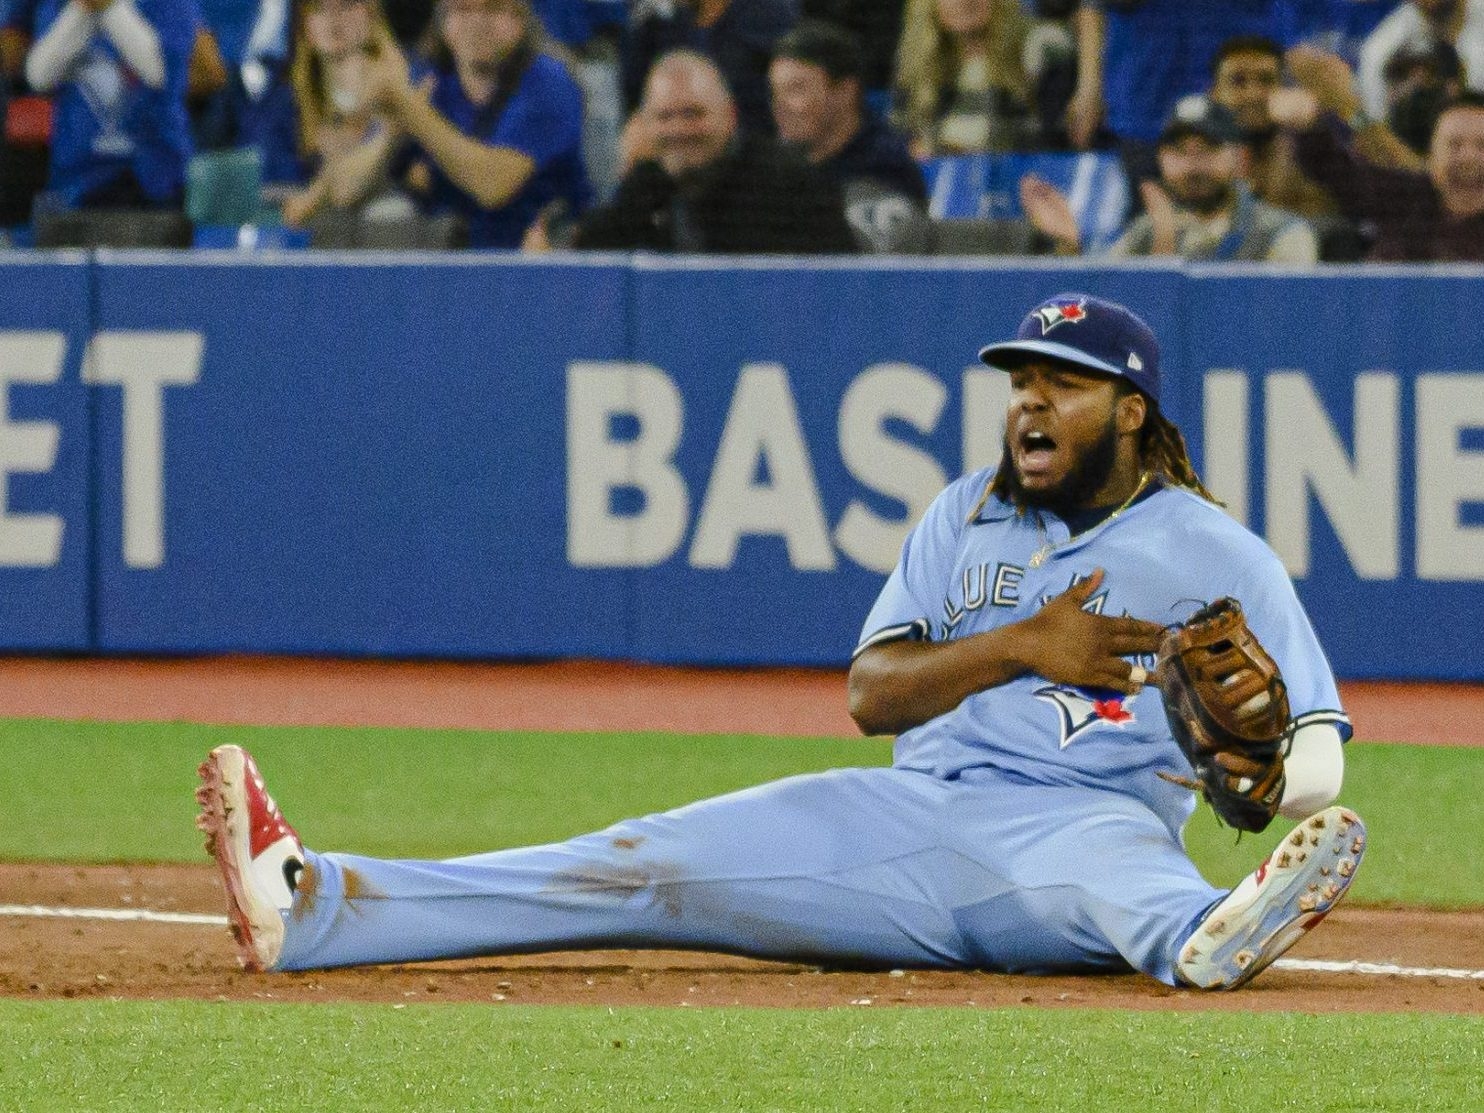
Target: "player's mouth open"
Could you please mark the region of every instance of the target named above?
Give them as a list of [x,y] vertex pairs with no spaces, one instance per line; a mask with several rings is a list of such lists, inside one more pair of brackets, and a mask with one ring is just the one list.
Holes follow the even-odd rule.
[[1023,475],[1040,475],[1050,470],[1055,456],[1056,442],[1047,434],[1037,431],[1022,433],[1019,439],[1019,467]]

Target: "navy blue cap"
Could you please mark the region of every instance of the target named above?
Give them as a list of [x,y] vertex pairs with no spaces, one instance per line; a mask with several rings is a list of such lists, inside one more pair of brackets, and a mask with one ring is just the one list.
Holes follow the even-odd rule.
[[987,346],[980,351],[979,358],[989,366],[1009,370],[1039,356],[1067,362],[1098,372],[1128,379],[1136,388],[1158,404],[1160,388],[1160,359],[1158,343],[1151,329],[1139,316],[1120,304],[1073,291],[1054,296],[1030,311],[1019,327],[1014,340]]

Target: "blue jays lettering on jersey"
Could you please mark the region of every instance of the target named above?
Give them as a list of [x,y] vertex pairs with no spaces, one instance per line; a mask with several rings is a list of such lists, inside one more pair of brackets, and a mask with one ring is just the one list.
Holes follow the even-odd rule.
[[[1047,511],[1020,511],[993,495],[979,507],[994,470],[987,469],[960,479],[940,494],[905,542],[900,560],[865,622],[857,654],[870,645],[906,637],[941,641],[966,637],[1025,619],[1098,567],[1106,570],[1103,584],[1086,609],[1169,625],[1184,621],[1203,603],[1228,594],[1241,602],[1254,633],[1277,661],[1287,684],[1293,714],[1298,721],[1332,720],[1349,736],[1331,671],[1280,561],[1264,542],[1213,505],[1182,488],[1161,488],[1086,533],[1070,537],[1063,521]],[[1171,736],[1158,690],[1151,686],[1134,695],[1056,685],[1039,676],[1029,675],[967,697],[957,708],[902,734],[896,741],[894,765],[950,777],[979,765],[1006,771],[1031,783],[1108,788],[1141,799],[1177,832],[1195,807],[1194,795],[1156,776],[1158,770],[1185,773],[1189,769]]]
[[[189,61],[200,16],[195,0],[135,0],[139,13],[158,35],[167,77],[163,89],[149,89],[122,61],[114,45],[100,32],[95,34],[56,93],[49,188],[65,205],[76,206],[131,171],[148,198],[163,205],[180,201],[184,187],[186,162],[193,151],[185,102]],[[41,0],[36,10],[36,35],[46,34],[66,6],[66,0]]]
[[467,218],[471,247],[518,248],[524,233],[544,207],[560,198],[574,216],[590,207],[593,193],[581,157],[583,106],[581,90],[560,62],[548,55],[538,54],[520,77],[519,82],[496,119],[488,121],[484,108],[470,102],[455,71],[440,72],[430,101],[460,132],[485,144],[511,148],[529,157],[536,165],[531,177],[516,195],[499,208],[485,208],[453,182],[428,158],[433,181],[428,204],[431,212],[457,212]]

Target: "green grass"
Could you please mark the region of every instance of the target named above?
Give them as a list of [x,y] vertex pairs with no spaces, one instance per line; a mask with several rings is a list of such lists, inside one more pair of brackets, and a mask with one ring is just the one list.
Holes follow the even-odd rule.
[[[891,756],[886,742],[725,736],[542,734],[11,721],[0,723],[0,860],[203,860],[192,822],[196,764],[211,746],[232,740],[252,749],[281,805],[313,846],[381,856],[443,857],[564,838],[614,821],[787,775],[835,766],[885,764]],[[1476,907],[1484,896],[1484,857],[1459,844],[1449,832],[1484,830],[1484,750],[1361,745],[1349,747],[1345,800],[1367,818],[1372,852],[1350,898],[1354,902]],[[1235,837],[1202,808],[1187,833],[1192,855],[1214,883],[1229,884],[1254,867],[1274,835]]]
[[[772,1010],[264,1004],[0,1000],[0,1110],[576,1110],[888,1110],[1269,1111],[1470,1110],[1484,1108],[1484,1017],[941,1009]],[[253,749],[283,807],[315,846],[384,855],[437,857],[558,839],[616,820],[801,771],[889,762],[889,746],[875,741],[223,727],[0,721],[0,859],[205,861],[192,825],[195,765],[211,746],[233,740]],[[1351,901],[1476,905],[1484,891],[1484,858],[1448,833],[1484,829],[1484,751],[1359,746],[1351,748],[1344,799],[1368,818],[1373,845]],[[1201,810],[1188,833],[1193,856],[1213,881],[1232,882],[1265,853],[1271,834],[1236,840]]]
[[17,1004],[0,1001],[6,1052],[0,1059],[0,1109],[534,1110],[952,1110],[1205,1111],[1476,1110],[1484,1106],[1484,1018],[1300,1016],[1013,1010],[693,1010],[438,1006],[264,1006],[134,1002]]

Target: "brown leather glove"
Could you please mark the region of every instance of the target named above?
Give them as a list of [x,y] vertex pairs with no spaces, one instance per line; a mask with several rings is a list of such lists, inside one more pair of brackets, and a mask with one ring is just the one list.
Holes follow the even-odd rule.
[[1201,792],[1223,822],[1242,831],[1263,831],[1275,815],[1285,787],[1283,744],[1290,725],[1289,701],[1279,668],[1248,627],[1239,603],[1228,596],[1200,609],[1188,622],[1167,632],[1158,651],[1155,680],[1161,691],[1171,732],[1192,767],[1195,780],[1160,774]]

